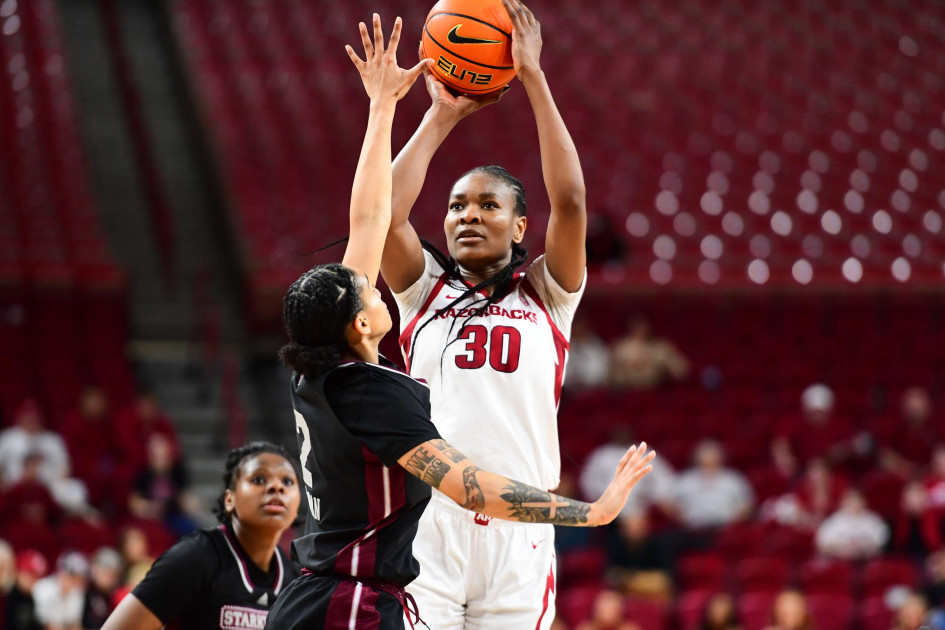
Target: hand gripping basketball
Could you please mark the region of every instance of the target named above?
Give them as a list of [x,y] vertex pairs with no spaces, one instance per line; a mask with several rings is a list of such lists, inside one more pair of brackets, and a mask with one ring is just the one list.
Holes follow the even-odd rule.
[[362,22],[358,24],[366,59],[362,60],[349,44],[344,47],[359,72],[367,94],[373,100],[390,98],[395,101],[402,98],[425,68],[432,64],[432,60],[423,60],[411,69],[402,69],[397,65],[396,54],[402,28],[402,21],[400,17],[396,18],[394,26],[387,48],[385,49],[380,17],[376,12],[373,16],[373,42],[370,37],[366,25]]
[[641,442],[639,446],[631,446],[620,460],[613,479],[599,499],[592,504],[592,509],[589,515],[589,524],[602,525],[612,522],[619,514],[623,508],[630,493],[636,483],[652,470],[651,463],[655,457],[655,451],[646,452],[647,446],[645,442]]

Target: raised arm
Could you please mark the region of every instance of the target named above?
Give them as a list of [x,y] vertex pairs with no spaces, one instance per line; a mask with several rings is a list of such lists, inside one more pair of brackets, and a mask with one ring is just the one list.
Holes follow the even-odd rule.
[[405,470],[444,493],[463,508],[505,520],[575,526],[597,526],[610,523],[621,511],[631,490],[640,479],[652,470],[653,450],[646,454],[646,443],[630,447],[619,463],[613,479],[597,502],[588,503],[565,497],[478,468],[464,455],[443,439],[428,441],[413,449],[398,460]]
[[396,104],[407,92],[422,70],[432,62],[426,59],[408,71],[397,66],[396,53],[402,27],[401,19],[397,17],[388,45],[385,50],[380,18],[376,12],[373,16],[373,42],[364,23],[358,24],[366,58],[361,60],[351,47],[346,45],[346,51],[359,72],[366,91],[371,100],[367,127],[353,183],[350,210],[350,234],[342,264],[365,273],[372,285],[376,283],[391,215],[391,130]]
[[547,268],[557,283],[570,293],[579,290],[585,274],[586,206],[584,179],[576,147],[556,106],[539,60],[542,42],[539,22],[528,8],[519,0],[503,0],[513,24],[512,53],[517,76],[523,84],[530,101],[537,125],[544,181],[550,202],[551,213],[545,239],[545,257]]
[[505,91],[477,98],[454,95],[427,69],[424,73],[427,90],[430,95],[432,102],[417,130],[395,159],[392,167],[393,185],[391,222],[381,264],[381,271],[389,287],[395,292],[404,291],[420,278],[424,268],[424,259],[419,237],[409,221],[409,214],[422,189],[429,165],[435,153],[451,131],[462,119],[484,106],[498,101]]

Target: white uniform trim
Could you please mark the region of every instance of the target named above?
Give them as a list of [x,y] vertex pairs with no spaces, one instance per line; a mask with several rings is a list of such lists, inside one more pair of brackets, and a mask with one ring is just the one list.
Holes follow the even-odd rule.
[[352,602],[352,606],[349,618],[349,630],[357,630],[357,619],[363,586],[361,582],[357,582],[354,593]]

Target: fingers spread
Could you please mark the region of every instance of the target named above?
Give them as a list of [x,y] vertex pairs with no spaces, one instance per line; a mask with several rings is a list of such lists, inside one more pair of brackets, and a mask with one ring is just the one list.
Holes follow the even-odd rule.
[[373,57],[374,53],[374,47],[368,34],[366,25],[363,22],[359,22],[359,30],[361,37],[366,56],[366,61],[370,61]]
[[377,13],[373,13],[374,50],[379,53],[384,53],[383,32],[380,17]]
[[395,56],[400,39],[402,28],[402,19],[398,16],[395,21],[391,36],[388,45],[388,51],[391,56]]
[[359,56],[355,53],[353,49],[350,45],[346,45],[345,49],[349,57],[360,72],[363,67],[365,62],[359,58]]

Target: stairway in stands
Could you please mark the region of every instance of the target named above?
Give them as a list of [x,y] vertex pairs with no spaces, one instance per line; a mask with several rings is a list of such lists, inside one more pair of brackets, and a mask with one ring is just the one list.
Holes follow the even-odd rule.
[[97,192],[108,236],[116,256],[130,275],[130,351],[141,383],[151,388],[178,426],[196,491],[208,508],[219,490],[219,475],[228,445],[227,418],[221,402],[220,369],[204,367],[207,338],[218,348],[236,347],[243,339],[235,274],[230,272],[224,243],[214,211],[215,202],[188,118],[186,96],[173,70],[172,47],[157,3],[140,1],[114,3],[129,56],[129,64],[170,217],[173,250],[165,269],[134,151],[134,145],[106,31],[103,4],[92,0],[58,1],[66,52],[70,59],[80,124],[90,159],[90,176]]

